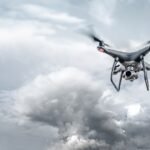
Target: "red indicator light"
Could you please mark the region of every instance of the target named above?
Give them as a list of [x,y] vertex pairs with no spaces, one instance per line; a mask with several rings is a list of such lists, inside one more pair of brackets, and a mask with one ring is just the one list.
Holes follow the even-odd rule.
[[104,49],[102,48],[98,48],[98,51],[103,52],[104,52]]

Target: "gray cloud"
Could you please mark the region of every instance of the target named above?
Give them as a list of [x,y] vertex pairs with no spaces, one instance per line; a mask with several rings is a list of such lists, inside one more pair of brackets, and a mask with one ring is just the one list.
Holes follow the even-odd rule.
[[[41,76],[36,79],[30,84],[16,91],[15,100],[16,98],[15,107],[18,115],[20,115],[20,118],[27,118],[33,121],[41,122],[58,128],[60,134],[60,138],[66,138],[70,137],[74,135],[83,137],[83,141],[87,143],[86,139],[90,141],[91,144],[84,144],[86,148],[91,147],[96,147],[92,149],[97,149],[101,147],[100,141],[105,141],[107,149],[110,145],[125,138],[124,131],[116,124],[117,118],[112,110],[107,110],[105,105],[101,98],[102,94],[101,93],[100,83],[95,81],[87,74],[81,71],[72,68],[68,68],[51,74],[47,76]],[[83,149],[81,148],[75,148],[78,149]],[[94,139],[94,143],[92,142]]]
[[[148,143],[149,139],[149,119],[146,114],[148,110],[142,110],[140,114],[134,117],[126,116],[126,106],[128,105],[133,106],[125,102],[126,98],[120,95],[123,98],[118,100],[122,103],[115,104],[115,99],[107,93],[103,94],[102,89],[103,83],[94,78],[88,73],[75,68],[66,68],[46,75],[40,75],[30,83],[19,89],[15,91],[14,95],[15,103],[14,108],[16,112],[15,114],[18,121],[27,124],[30,122],[37,123],[54,127],[58,130],[58,135],[55,141],[54,141],[49,145],[49,149],[53,149],[56,150],[61,148],[64,150],[84,150],[91,149],[95,150],[100,149],[109,150],[122,149],[126,150],[128,148],[129,150],[136,149],[149,149]],[[132,100],[132,103],[138,102]]]

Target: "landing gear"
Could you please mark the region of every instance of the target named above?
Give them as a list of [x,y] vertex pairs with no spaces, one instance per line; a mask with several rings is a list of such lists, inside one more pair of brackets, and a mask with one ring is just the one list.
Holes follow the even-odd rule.
[[118,92],[120,89],[122,79],[123,75],[123,71],[121,71],[119,82],[118,87],[113,80],[113,76],[114,72],[115,69],[119,59],[117,58],[115,58],[112,68],[111,73],[111,78],[110,79],[113,85]]
[[145,57],[141,56],[141,59],[143,67],[144,77],[147,90],[149,91],[149,83],[147,75],[147,71],[145,65],[144,58]]
[[[140,61],[140,62],[134,62],[136,63],[134,65],[132,61],[130,65],[129,61],[127,65],[127,62],[126,64],[124,63],[122,64],[126,67],[124,68],[119,68],[118,67],[119,67],[117,63],[119,62],[119,58],[118,57],[116,58],[115,59],[112,67],[110,80],[111,80],[112,83],[116,90],[119,91],[120,89],[121,84],[122,80],[123,77],[126,80],[133,81],[138,78],[138,76],[137,72],[142,71],[143,71],[144,75],[144,78],[147,90],[149,91],[149,83],[147,74],[147,70],[150,68],[147,69],[147,64],[145,64],[144,59],[144,57],[142,56],[140,56]],[[121,72],[120,75],[119,83],[117,86],[113,79],[113,75],[118,74],[116,73]],[[139,68],[140,63],[141,62],[142,68],[141,70],[141,67]],[[118,68],[119,69],[115,69],[117,68]]]

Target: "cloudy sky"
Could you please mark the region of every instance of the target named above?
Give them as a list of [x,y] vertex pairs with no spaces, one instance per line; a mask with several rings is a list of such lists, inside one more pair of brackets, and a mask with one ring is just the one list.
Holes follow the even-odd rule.
[[[110,81],[110,71],[113,60],[111,57],[104,54],[100,54],[96,49],[96,43],[94,43],[82,33],[92,27],[97,35],[98,35],[117,49],[123,51],[133,51],[139,46],[150,39],[150,0],[143,1],[139,0],[84,0],[80,1],[74,0],[14,0],[10,1],[6,0],[0,0],[0,104],[0,149],[5,150],[98,150],[150,150],[150,119],[149,115],[150,111],[150,93],[146,91],[142,72],[138,80],[132,83],[123,81],[122,87],[120,93],[116,92]],[[146,56],[146,60],[150,63],[150,56]]]

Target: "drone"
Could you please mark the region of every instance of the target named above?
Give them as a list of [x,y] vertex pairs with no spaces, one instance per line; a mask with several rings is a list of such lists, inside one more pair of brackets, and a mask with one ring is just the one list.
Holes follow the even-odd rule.
[[[138,79],[138,73],[143,70],[145,83],[146,85],[147,91],[149,91],[149,83],[147,73],[148,70],[150,70],[150,64],[144,61],[144,57],[150,52],[150,41],[146,42],[146,46],[145,47],[134,52],[123,52],[115,50],[110,48],[110,45],[109,45],[102,40],[97,37],[93,34],[89,34],[90,38],[92,38],[94,41],[99,43],[98,47],[97,45],[97,50],[100,52],[106,53],[107,54],[114,58],[114,60],[111,71],[110,79],[114,87],[117,91],[120,91],[121,81],[122,83],[122,78],[129,81],[133,81],[137,79]],[[113,76],[117,74],[120,73],[120,77],[118,85],[114,83]]]

